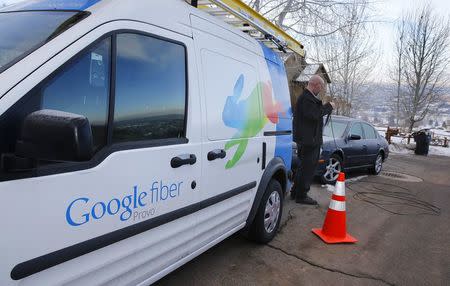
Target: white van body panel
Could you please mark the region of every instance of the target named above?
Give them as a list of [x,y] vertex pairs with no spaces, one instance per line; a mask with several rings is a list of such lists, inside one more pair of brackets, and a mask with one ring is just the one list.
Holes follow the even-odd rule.
[[[253,133],[254,138],[249,138],[238,129],[227,126],[223,123],[223,119],[232,115],[227,115],[228,111],[226,105],[227,99],[234,96],[234,89],[236,82],[242,74],[247,76],[247,81],[240,94],[236,95],[243,101],[247,100],[258,81],[258,77],[255,54],[235,44],[233,40],[239,39],[235,34],[223,31],[223,29],[210,22],[192,15],[193,31],[199,68],[199,74],[203,115],[204,128],[203,137],[203,149],[205,153],[215,150],[223,150],[227,152],[227,156],[223,160],[204,161],[203,172],[205,186],[200,195],[202,200],[216,196],[243,185],[258,181],[262,171],[258,159],[262,156],[261,140]],[[207,245],[218,237],[246,221],[255,196],[256,188],[241,194],[200,211],[198,225],[195,236],[196,248]],[[255,114],[250,114],[250,118],[244,114],[236,122],[242,130],[247,120],[258,120],[261,116],[261,110],[260,106],[254,106]],[[238,163],[230,164],[240,145],[246,149]],[[228,150],[225,145],[232,143],[232,139],[237,143]],[[217,72],[218,65],[221,71]],[[255,101],[259,104],[259,99]]]
[[[188,99],[187,103],[186,144],[139,148],[113,152],[93,167],[71,172],[4,181],[0,177],[0,194],[5,202],[3,211],[9,218],[0,222],[0,228],[6,230],[0,237],[0,285],[149,285],[246,226],[265,168],[273,158],[282,159],[288,171],[290,167],[291,135],[275,136],[269,133],[290,131],[291,115],[286,76],[282,62],[263,48],[257,41],[180,0],[151,1],[91,0],[95,4],[86,9],[92,14],[0,74],[0,117],[37,85],[79,53],[105,35],[119,31],[136,31],[182,43],[186,47]],[[16,266],[39,257],[92,241],[101,242],[101,238],[147,222],[151,223],[165,215],[170,215],[168,222],[85,253],[17,280],[11,278],[12,271]],[[136,207],[132,210],[130,218],[123,221],[118,218],[122,210],[115,215],[105,215],[96,220],[92,215],[102,208],[101,201],[107,206],[109,202],[121,201],[129,196]],[[172,157],[194,153],[198,161],[193,165],[172,168],[170,164]],[[224,149],[227,157],[211,161],[207,159],[208,152]],[[167,198],[156,201],[156,192],[162,188],[167,188]],[[176,216],[188,209],[199,209],[183,216]],[[75,225],[68,223],[68,213]],[[141,206],[139,197],[147,203]]]

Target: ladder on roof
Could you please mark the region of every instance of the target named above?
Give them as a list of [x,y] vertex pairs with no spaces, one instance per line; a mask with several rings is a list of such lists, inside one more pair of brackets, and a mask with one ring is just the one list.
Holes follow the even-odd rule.
[[287,53],[292,52],[304,57],[305,53],[303,45],[267,19],[240,0],[185,0],[190,4],[210,14],[231,25],[256,39],[275,51],[281,51]]

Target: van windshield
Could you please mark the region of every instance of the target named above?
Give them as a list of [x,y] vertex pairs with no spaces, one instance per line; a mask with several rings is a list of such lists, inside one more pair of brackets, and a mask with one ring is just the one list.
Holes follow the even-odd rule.
[[12,65],[62,32],[81,19],[80,14],[84,14],[83,12],[69,11],[22,11],[18,12],[0,12],[0,74]]

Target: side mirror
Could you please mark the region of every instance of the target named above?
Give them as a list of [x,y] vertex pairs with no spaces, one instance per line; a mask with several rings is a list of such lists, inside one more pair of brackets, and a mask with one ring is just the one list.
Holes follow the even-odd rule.
[[25,119],[21,131],[20,138],[17,142],[15,156],[30,159],[52,161],[87,161],[91,159],[94,153],[92,131],[89,121],[86,117],[76,114],[53,110],[41,110],[29,114]]
[[358,135],[353,134],[349,135],[348,139],[351,140],[360,140],[361,138],[361,136],[359,135]]

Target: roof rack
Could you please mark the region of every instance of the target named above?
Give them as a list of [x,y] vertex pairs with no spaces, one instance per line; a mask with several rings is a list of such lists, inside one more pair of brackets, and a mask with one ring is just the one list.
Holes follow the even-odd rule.
[[247,5],[240,0],[185,0],[190,4],[210,14],[231,25],[263,43],[269,48],[287,53],[292,52],[304,57],[305,53],[304,46],[284,31]]

